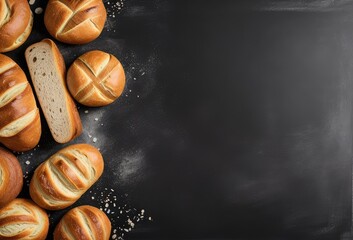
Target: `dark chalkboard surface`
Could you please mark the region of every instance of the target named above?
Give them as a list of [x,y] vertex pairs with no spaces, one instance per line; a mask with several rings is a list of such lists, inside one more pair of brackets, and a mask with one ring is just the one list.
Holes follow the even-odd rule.
[[[78,105],[84,128],[83,135],[66,145],[55,144],[42,117],[43,134],[38,148],[19,155],[28,183],[36,166],[60,149],[69,144],[85,142],[100,148],[107,165],[101,179],[74,205],[90,204],[102,208],[113,222],[112,238],[141,239],[351,239],[352,201],[352,161],[353,57],[353,0],[312,0],[306,1],[269,0],[250,1],[104,0],[108,13],[108,20],[102,35],[95,42],[77,46],[57,43],[68,66],[79,56],[89,50],[97,49],[112,53],[121,61],[126,70],[127,84],[123,96],[110,106],[99,108],[89,108]],[[29,77],[24,57],[26,47],[49,36],[43,25],[43,14],[35,14],[34,30],[27,42],[20,48],[7,54],[20,64]],[[50,240],[53,228],[65,211],[50,212],[51,225]],[[33,11],[39,7],[45,8],[46,1],[36,0],[31,7]],[[29,197],[26,185],[20,197]]]

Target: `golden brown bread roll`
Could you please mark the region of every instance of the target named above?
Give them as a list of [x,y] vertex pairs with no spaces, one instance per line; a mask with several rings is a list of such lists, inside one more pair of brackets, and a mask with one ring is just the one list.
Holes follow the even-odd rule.
[[13,200],[17,197],[21,190],[23,185],[23,174],[22,169],[19,162],[15,156],[7,150],[0,148],[0,208]]
[[50,210],[56,210],[65,208],[71,205],[76,201],[96,182],[103,172],[104,164],[102,156],[96,148],[87,144],[77,144],[66,147],[53,155],[46,161],[41,164],[35,171],[30,183],[30,194],[34,202],[43,208]]
[[83,44],[94,40],[101,34],[106,20],[106,10],[102,0],[49,0],[45,11],[44,20],[45,25],[49,33],[55,38],[60,41],[71,44]]
[[27,80],[26,76],[20,67],[10,58],[0,53],[0,142],[10,149],[17,151],[25,151],[34,148],[39,142],[41,134],[41,129],[40,116],[31,87]]
[[74,208],[67,212],[56,227],[54,233],[54,240],[62,240],[66,239],[75,240],[93,240],[97,239],[102,240],[108,240],[110,236],[111,230],[111,223],[106,214],[97,208],[85,205]]
[[69,69],[67,75],[67,80],[68,88],[72,96],[80,103],[87,106],[95,107],[107,105],[116,100],[123,92],[125,84],[125,75],[123,67],[117,58],[110,54],[98,50],[94,50],[86,53],[76,59]]
[[7,52],[15,49],[24,43],[27,39],[32,29],[33,21],[33,16],[31,11],[27,0],[0,0],[0,52]]
[[16,199],[11,202],[0,209],[0,239],[27,240],[45,240],[48,232],[49,225],[49,221],[48,216],[45,211],[40,208],[31,201],[26,199]]

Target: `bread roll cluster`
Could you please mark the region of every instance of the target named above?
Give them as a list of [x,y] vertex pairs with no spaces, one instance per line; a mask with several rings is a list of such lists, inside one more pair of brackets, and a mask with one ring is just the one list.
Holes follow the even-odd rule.
[[[103,174],[104,162],[102,155],[95,147],[85,143],[70,145],[62,149],[40,164],[36,169],[30,183],[29,189],[31,200],[27,199],[17,198],[23,187],[23,173],[19,162],[15,155],[0,147],[0,239],[47,239],[49,220],[45,210],[61,210],[74,204]],[[67,143],[82,134],[82,124],[74,100],[86,106],[99,107],[113,103],[123,92],[126,80],[123,66],[114,55],[97,50],[89,51],[76,59],[67,72],[64,59],[54,41],[47,38],[37,43],[30,45],[24,53],[36,95],[52,136],[57,143]],[[26,151],[32,149],[38,144],[42,132],[40,115],[32,89],[22,69],[10,57],[0,54],[0,143],[9,149],[15,151]],[[106,11],[102,0],[49,0],[45,11],[44,22],[49,34],[59,41],[70,44],[83,44],[94,40],[102,33],[106,19]],[[54,239],[97,239],[106,240],[110,238],[111,224],[104,212],[92,206],[85,205],[76,207],[67,212],[56,227],[54,233]],[[0,53],[16,49],[26,41],[32,29],[33,23],[33,16],[27,0],[0,0]]]

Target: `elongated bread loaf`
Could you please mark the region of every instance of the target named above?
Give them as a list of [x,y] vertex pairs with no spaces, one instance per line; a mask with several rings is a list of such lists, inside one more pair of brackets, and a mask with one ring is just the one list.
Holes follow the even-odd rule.
[[16,49],[26,41],[31,32],[33,24],[33,16],[31,11],[27,0],[0,0],[0,52],[7,52]]
[[123,92],[125,84],[125,73],[122,65],[116,57],[110,54],[98,50],[94,50],[86,53],[76,59],[69,69],[67,75],[67,82],[68,88],[73,97],[80,103],[87,106],[95,107],[108,105],[116,100]]
[[106,214],[97,208],[92,206],[85,205],[74,208],[67,212],[56,227],[54,233],[54,240],[64,240],[68,239],[77,240],[109,240],[110,235],[111,231],[111,223]]
[[15,156],[7,150],[0,148],[0,208],[13,200],[17,197],[21,190],[23,185],[23,174],[22,169],[19,162]]
[[0,53],[0,143],[4,144],[9,149],[17,151],[26,151],[35,147],[39,142],[41,135],[41,129],[40,116],[32,90],[31,86],[27,80],[26,76],[20,67],[10,58]]
[[49,225],[49,221],[48,216],[45,211],[40,208],[31,201],[26,199],[15,199],[0,209],[0,239],[27,240],[45,240],[48,233]]
[[71,205],[76,201],[96,182],[103,172],[104,164],[102,156],[96,148],[87,144],[75,144],[67,147],[57,152],[46,161],[41,164],[35,171],[30,183],[30,194],[33,200],[41,207],[50,210],[56,210],[65,208]]
[[58,143],[64,143],[68,142],[82,133],[82,126],[78,111],[72,98],[66,87],[65,76],[66,72],[65,64],[62,56],[54,42],[49,39],[45,39],[40,42],[34,44],[27,48],[25,55],[27,63],[36,94],[53,137]]
[[75,44],[83,44],[92,41],[98,37],[102,31],[106,20],[107,13],[102,0],[49,0],[46,9],[44,16],[44,23],[49,33],[58,40],[66,43]]

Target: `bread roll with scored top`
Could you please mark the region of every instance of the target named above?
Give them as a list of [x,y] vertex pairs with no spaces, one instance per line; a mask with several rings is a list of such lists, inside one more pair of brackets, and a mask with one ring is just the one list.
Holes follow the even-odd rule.
[[94,50],[84,54],[75,60],[68,70],[67,81],[68,88],[72,96],[80,103],[87,106],[94,107],[108,105],[117,99],[123,92],[125,84],[125,73],[122,65],[116,57],[110,54],[98,50]]
[[55,38],[60,41],[71,44],[82,44],[90,42],[97,38],[102,32],[106,19],[106,10],[102,0],[49,0],[45,11],[44,20],[45,25],[49,33]]
[[65,82],[66,72],[65,64],[61,54],[55,43],[49,39],[45,39],[40,42],[34,44],[27,48],[25,55],[27,63],[36,94],[54,140],[59,143],[65,143],[70,141],[81,134],[82,130],[82,126],[79,114],[77,110],[74,102],[66,86],[66,80]]
[[45,211],[36,205],[32,201],[25,199],[15,199],[0,209],[0,239],[25,240],[45,240],[48,233],[49,225],[49,221],[48,216]]
[[23,185],[23,174],[22,169],[19,162],[15,156],[7,150],[0,148],[0,208],[7,204],[17,197],[21,190]]
[[40,116],[31,87],[22,69],[10,58],[0,53],[0,142],[10,149],[17,151],[26,151],[35,147],[39,142],[41,134],[41,129]]
[[67,147],[57,152],[46,161],[41,164],[35,171],[30,183],[30,194],[33,200],[41,207],[50,210],[56,210],[65,208],[71,205],[76,201],[96,182],[103,172],[104,164],[102,156],[96,148],[87,144],[75,144]]
[[110,236],[111,230],[111,223],[106,214],[97,208],[92,206],[85,205],[74,208],[67,212],[56,227],[54,233],[54,240],[62,240],[66,239],[79,240],[108,240]]
[[0,0],[0,52],[7,52],[16,49],[26,41],[31,32],[33,24],[33,16],[31,11],[27,0]]

